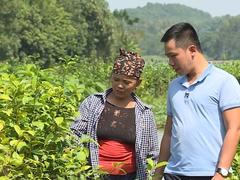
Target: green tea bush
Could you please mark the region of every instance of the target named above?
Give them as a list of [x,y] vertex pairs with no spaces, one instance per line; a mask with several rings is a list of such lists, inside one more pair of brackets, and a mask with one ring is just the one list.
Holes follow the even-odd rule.
[[82,142],[76,144],[69,130],[70,125],[77,113],[77,109],[80,102],[92,91],[102,90],[106,87],[97,80],[91,82],[85,77],[85,82],[89,82],[88,87],[83,83],[78,82],[84,80],[79,74],[75,75],[69,70],[70,66],[65,65],[52,69],[47,69],[41,70],[36,66],[31,64],[13,67],[5,64],[1,64],[0,73],[0,179],[74,179],[90,177],[99,177],[100,171],[94,170],[89,166],[87,160],[89,153],[87,147],[81,146]]
[[[232,74],[238,79],[238,80],[240,84],[240,61],[238,60],[239,61],[235,61],[227,62],[222,64],[216,65],[219,67]],[[238,146],[238,149],[234,159],[233,164],[234,173],[231,178],[228,178],[234,180],[239,180],[240,178],[240,143]]]
[[[69,129],[70,124],[78,114],[77,110],[81,101],[92,93],[103,91],[109,87],[109,81],[112,65],[106,64],[101,61],[97,61],[93,63],[73,58],[62,59],[63,64],[52,68],[42,69],[38,66],[33,64],[15,65],[1,64],[0,69],[0,179],[69,179],[73,180],[78,179],[85,179],[88,177],[92,179],[98,179],[105,174],[97,169],[93,169],[88,165],[89,150],[83,146],[84,142],[92,140],[85,137],[76,142]],[[147,64],[142,77],[143,79],[141,86],[138,88],[137,93],[144,101],[152,106],[157,124],[162,127],[166,118],[166,95],[168,84],[176,75],[167,64]],[[239,68],[240,62],[235,62],[218,65],[222,68],[231,73],[240,79]],[[239,175],[240,163],[240,147],[239,147],[233,163],[234,174],[230,179],[240,179]]]

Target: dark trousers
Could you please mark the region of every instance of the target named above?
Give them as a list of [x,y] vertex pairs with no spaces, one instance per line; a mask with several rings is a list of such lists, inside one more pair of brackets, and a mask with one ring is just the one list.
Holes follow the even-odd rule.
[[136,173],[134,172],[135,173],[131,173],[124,175],[108,175],[103,178],[103,180],[135,180],[136,178]]
[[186,176],[176,175],[165,173],[164,174],[164,180],[211,180],[212,178],[212,176]]

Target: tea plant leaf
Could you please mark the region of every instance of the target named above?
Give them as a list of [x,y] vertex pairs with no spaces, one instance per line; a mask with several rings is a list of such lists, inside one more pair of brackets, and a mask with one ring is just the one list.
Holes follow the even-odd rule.
[[9,101],[12,99],[8,96],[10,95],[2,94],[0,96],[0,100],[8,100],[6,101],[10,100]]
[[17,152],[13,152],[11,162],[12,165],[19,166],[23,164],[23,161],[24,157],[20,156]]
[[20,137],[23,135],[23,131],[21,129],[18,125],[15,125],[13,126],[15,130]]
[[35,121],[31,123],[33,124],[32,125],[37,127],[41,130],[43,130],[44,126],[44,123],[40,121]]
[[87,156],[85,152],[81,151],[77,153],[77,159],[80,161],[85,161],[87,158]]
[[17,146],[18,142],[20,141],[18,140],[11,140],[10,143],[10,145],[14,147]]
[[39,161],[39,157],[37,155],[33,155],[34,159],[37,161]]
[[64,119],[63,117],[58,117],[54,119],[54,120],[59,127],[60,123],[61,125]]
[[0,121],[0,131],[4,128],[5,124],[5,122],[1,120]]
[[85,166],[83,166],[81,167],[79,172],[84,171],[85,171],[91,168],[91,166],[87,165]]
[[22,101],[23,105],[27,104],[28,103],[33,100],[34,100],[34,98],[25,96],[25,97],[22,98]]
[[0,150],[4,152],[8,152],[9,151],[9,147],[5,145],[0,144]]
[[51,132],[50,135],[49,133],[45,139],[45,145],[47,145],[52,142],[54,136]]
[[27,147],[27,145],[24,141],[20,141],[17,145],[17,150],[20,151],[23,147]]
[[28,130],[30,131],[24,131],[27,133],[33,136],[34,136],[36,132],[32,130]]
[[168,163],[165,161],[157,163],[156,168],[163,167],[161,166],[166,166]]
[[13,111],[13,110],[14,109],[10,108],[7,110],[3,110],[1,111],[9,116],[11,116],[11,115]]
[[0,180],[10,180],[10,178],[6,176],[0,176]]
[[150,158],[148,158],[147,161],[147,169],[152,169],[154,166],[154,161]]

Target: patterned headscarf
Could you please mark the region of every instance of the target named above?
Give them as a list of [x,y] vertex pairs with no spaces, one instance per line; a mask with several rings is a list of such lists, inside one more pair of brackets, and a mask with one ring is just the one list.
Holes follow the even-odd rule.
[[145,63],[143,58],[136,53],[132,52],[126,52],[124,49],[120,48],[120,55],[116,57],[116,59],[113,68],[113,73],[117,74],[121,74],[132,77],[140,78],[140,74],[142,73]]

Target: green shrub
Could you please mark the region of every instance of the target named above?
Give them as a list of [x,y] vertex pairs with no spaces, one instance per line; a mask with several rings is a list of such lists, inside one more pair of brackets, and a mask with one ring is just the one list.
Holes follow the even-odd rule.
[[[1,64],[0,69],[0,179],[85,179],[89,177],[92,179],[97,179],[105,174],[97,169],[93,169],[89,166],[87,161],[89,154],[88,149],[81,144],[91,139],[83,138],[77,144],[69,131],[69,126],[77,115],[79,103],[86,97],[92,93],[104,91],[109,85],[108,81],[110,74],[112,65],[106,64],[101,61],[97,61],[93,64],[88,61],[79,61],[74,58],[68,59],[62,59],[63,65],[47,69],[41,69],[37,66],[32,64],[16,65]],[[169,68],[167,64],[148,64],[143,75],[143,81],[137,92],[143,101],[151,105],[153,109],[157,123],[161,128],[165,122],[166,116],[166,95],[168,84],[175,76],[175,73]],[[222,68],[231,73],[240,79],[239,71],[240,62],[235,62],[218,65]],[[231,179],[240,179],[239,175],[240,163],[240,145],[233,163],[234,174]]]

